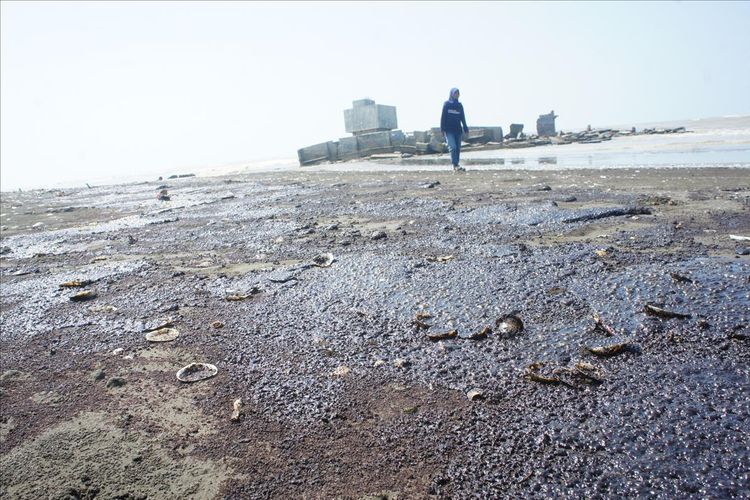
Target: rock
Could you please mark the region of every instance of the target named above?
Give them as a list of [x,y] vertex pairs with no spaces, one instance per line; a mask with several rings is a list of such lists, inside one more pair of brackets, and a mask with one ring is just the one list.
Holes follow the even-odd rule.
[[126,382],[124,378],[118,377],[111,377],[107,382],[106,387],[109,388],[117,388],[126,385]]
[[93,372],[92,372],[91,376],[94,381],[98,381],[103,380],[106,376],[105,372],[100,369],[98,369]]
[[12,252],[12,250],[10,247],[4,246],[2,247],[0,247],[0,255],[5,255]]
[[750,247],[737,247],[736,250],[736,254],[741,256],[750,255]]
[[373,231],[375,232],[371,233],[370,238],[372,240],[378,240],[387,238],[387,234],[383,231]]

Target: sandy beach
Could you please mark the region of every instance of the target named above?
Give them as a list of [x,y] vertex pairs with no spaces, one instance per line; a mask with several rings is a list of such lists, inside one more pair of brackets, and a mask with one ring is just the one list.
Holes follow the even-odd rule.
[[[750,172],[747,168],[475,169],[459,176],[438,168],[384,171],[292,170],[2,194],[0,496],[7,498],[413,498],[574,497],[740,498],[750,496],[750,386],[748,379],[750,336]],[[211,363],[218,369],[216,376],[191,383],[180,382],[175,374],[189,363]],[[172,341],[151,343],[146,336],[169,327]],[[170,200],[156,199],[164,189]]]

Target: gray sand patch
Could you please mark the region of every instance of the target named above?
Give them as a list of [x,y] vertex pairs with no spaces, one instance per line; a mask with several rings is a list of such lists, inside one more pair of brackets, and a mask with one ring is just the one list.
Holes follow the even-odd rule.
[[110,498],[127,494],[152,498],[215,498],[222,484],[230,475],[224,465],[188,456],[176,458],[156,441],[139,432],[130,432],[116,427],[106,413],[84,413],[74,420],[57,425],[31,440],[15,448],[0,458],[0,492],[10,498],[29,499],[47,498],[52,494],[98,490],[97,497]]

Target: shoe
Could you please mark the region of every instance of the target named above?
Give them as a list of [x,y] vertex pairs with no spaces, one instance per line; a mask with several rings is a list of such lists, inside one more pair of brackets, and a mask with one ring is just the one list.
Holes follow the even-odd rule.
[[466,172],[465,168],[459,165],[453,167],[455,173],[456,172]]

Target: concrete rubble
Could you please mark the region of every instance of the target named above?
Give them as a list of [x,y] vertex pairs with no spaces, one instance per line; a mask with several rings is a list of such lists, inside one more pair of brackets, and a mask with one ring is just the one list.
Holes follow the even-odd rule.
[[[354,100],[352,108],[344,111],[345,130],[353,135],[302,148],[297,151],[300,167],[326,163],[341,162],[364,158],[375,159],[406,158],[416,155],[427,155],[447,153],[447,146],[438,126],[425,131],[404,132],[398,129],[396,107],[377,104],[371,99]],[[511,123],[509,134],[505,135],[501,126],[487,126],[469,127],[469,132],[462,137],[462,152],[488,150],[522,148],[551,145],[599,143],[620,136],[683,133],[687,130],[683,127],[658,129],[646,128],[637,133],[635,126],[629,130],[605,129],[593,129],[589,126],[584,132],[556,132],[554,120],[559,116],[552,111],[548,114],[539,115],[537,122],[537,134],[528,136],[523,133],[523,124]]]

